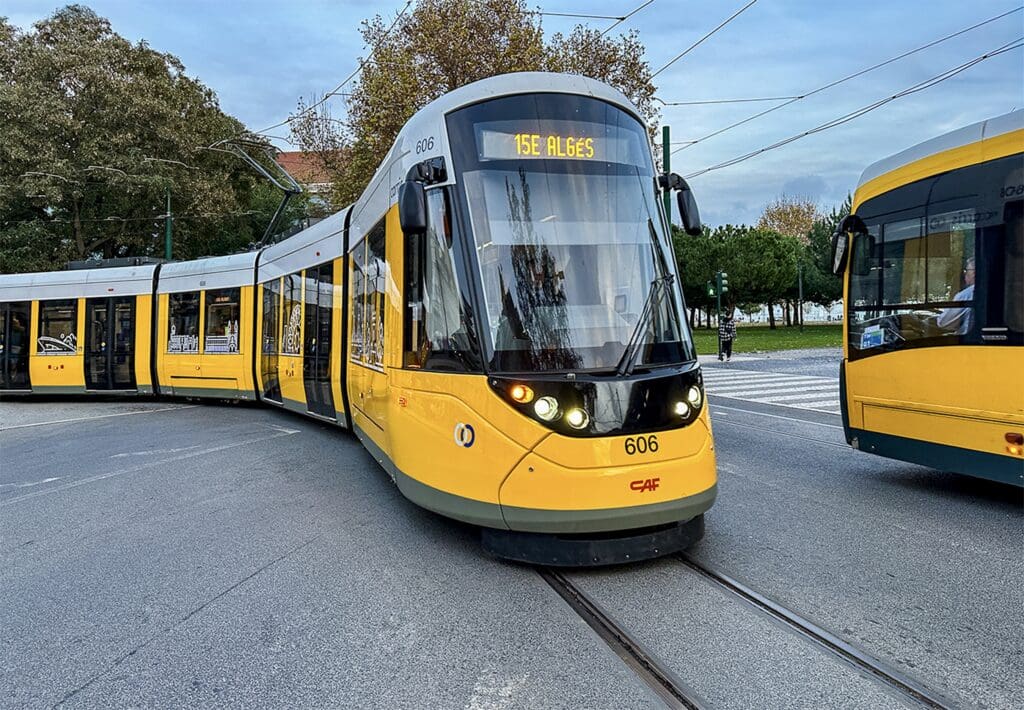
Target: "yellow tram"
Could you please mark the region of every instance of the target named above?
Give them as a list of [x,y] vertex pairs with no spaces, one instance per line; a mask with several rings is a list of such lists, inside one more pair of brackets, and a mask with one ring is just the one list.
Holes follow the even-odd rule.
[[840,226],[833,243],[834,268],[845,277],[845,341],[841,380],[844,426],[848,443],[864,451],[938,468],[1024,486],[1024,313],[1024,109],[935,138],[867,167],[857,188],[851,215]]
[[[421,109],[406,125],[358,202],[289,239],[252,253],[151,266],[124,271],[111,269],[0,277],[0,363],[6,392],[132,391],[225,399],[256,399],[352,429],[408,499],[435,512],[481,526],[485,548],[502,557],[551,564],[606,564],[660,555],[688,546],[703,534],[703,515],[716,496],[715,454],[701,373],[684,314],[682,292],[662,204],[664,190],[677,190],[683,224],[691,234],[701,227],[690,189],[678,175],[656,175],[645,127],[637,110],[619,91],[579,76],[526,73],[495,77],[457,89]],[[82,375],[91,362],[122,362],[109,350],[122,342],[112,337],[91,357],[77,344],[88,337],[89,299],[101,299],[122,319],[124,298],[132,298],[133,380],[125,386],[97,386]],[[67,354],[50,353],[45,337],[56,337]],[[67,375],[51,374],[57,361],[68,364]]]

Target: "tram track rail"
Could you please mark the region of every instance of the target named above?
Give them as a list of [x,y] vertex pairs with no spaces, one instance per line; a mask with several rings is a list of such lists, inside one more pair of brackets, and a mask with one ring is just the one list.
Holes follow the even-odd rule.
[[536,571],[624,662],[670,708],[692,710],[703,710],[708,707],[695,692],[680,680],[613,619],[593,600],[577,586],[558,571],[549,568],[535,567]]
[[779,623],[793,630],[801,637],[811,642],[859,671],[868,675],[918,706],[946,710],[954,707],[950,701],[924,684],[833,634],[815,623],[754,590],[742,583],[685,553],[676,554],[675,559],[704,579],[729,592]]
[[[729,593],[744,603],[855,670],[879,683],[914,706],[944,710],[955,707],[952,702],[933,689],[839,637],[810,620],[789,609],[724,573],[684,552],[668,558],[680,563],[702,579]],[[702,698],[604,610],[598,603],[558,570],[545,567],[534,567],[538,574],[569,606],[669,708],[703,710],[710,707]]]

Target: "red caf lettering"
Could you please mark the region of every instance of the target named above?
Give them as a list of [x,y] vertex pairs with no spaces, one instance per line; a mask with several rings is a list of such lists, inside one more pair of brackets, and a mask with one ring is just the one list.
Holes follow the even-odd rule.
[[653,478],[649,479],[644,479],[632,481],[630,484],[630,489],[637,492],[652,491],[656,490],[660,484],[660,478]]

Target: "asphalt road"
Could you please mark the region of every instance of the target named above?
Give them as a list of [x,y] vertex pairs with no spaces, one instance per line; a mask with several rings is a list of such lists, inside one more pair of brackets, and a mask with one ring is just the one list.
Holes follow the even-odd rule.
[[[532,569],[490,560],[479,548],[476,531],[421,510],[406,502],[353,437],[319,423],[256,406],[190,406],[174,402],[80,401],[0,402],[0,707],[280,707],[609,708],[660,707],[660,701]],[[888,461],[847,449],[835,415],[713,397],[711,402],[720,466],[720,494],[694,555],[915,678],[960,706],[1015,707],[1024,695],[1024,562],[1020,490]],[[711,707],[902,707],[907,700],[715,586],[671,558],[643,564],[569,575]],[[820,353],[742,362],[742,368],[826,376],[832,354]]]

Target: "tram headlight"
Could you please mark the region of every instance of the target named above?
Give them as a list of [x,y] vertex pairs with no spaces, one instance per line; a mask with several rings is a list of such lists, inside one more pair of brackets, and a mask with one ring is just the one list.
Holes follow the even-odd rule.
[[701,406],[702,400],[702,394],[698,386],[692,386],[687,390],[686,399],[690,406],[697,409]]
[[677,401],[674,406],[674,410],[675,414],[679,416],[684,418],[688,416],[690,412],[690,406],[684,401]]
[[572,408],[567,411],[565,417],[565,421],[572,427],[576,429],[583,429],[589,424],[589,416],[585,410],[581,408]]
[[557,400],[553,397],[549,396],[538,398],[534,404],[534,412],[539,418],[545,421],[552,421],[559,415],[559,408]]
[[534,400],[534,391],[528,386],[521,384],[516,384],[511,387],[509,394],[512,399],[518,403],[526,404]]

